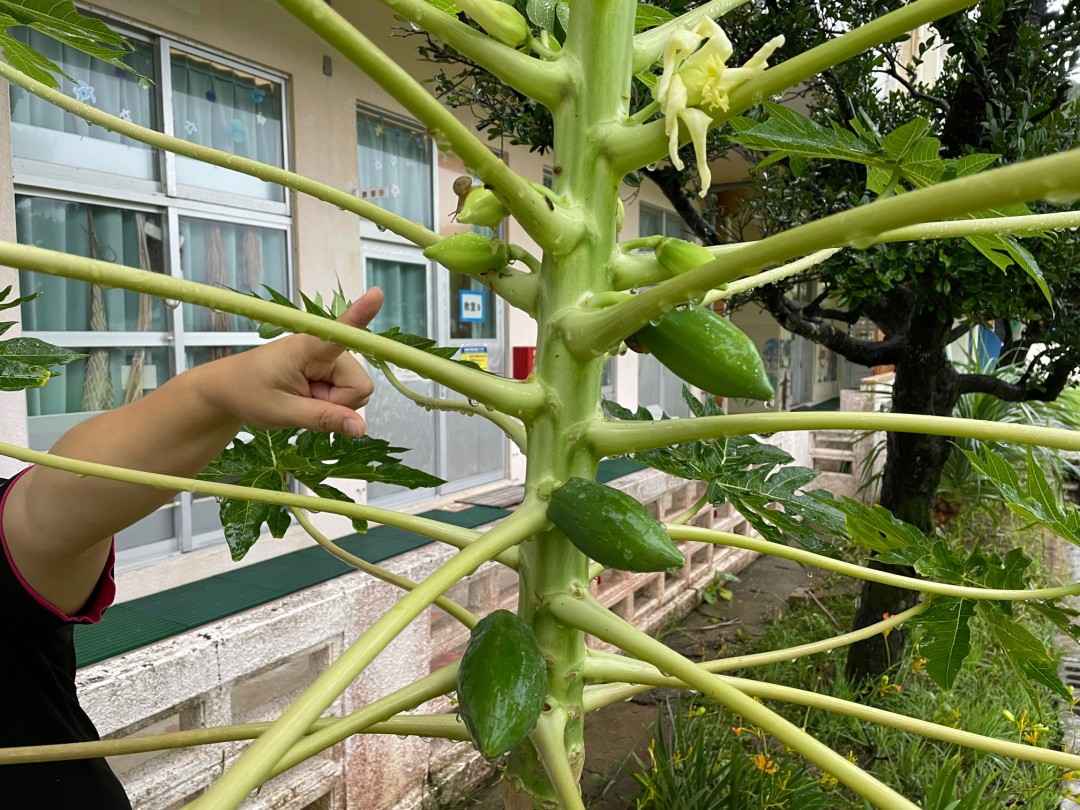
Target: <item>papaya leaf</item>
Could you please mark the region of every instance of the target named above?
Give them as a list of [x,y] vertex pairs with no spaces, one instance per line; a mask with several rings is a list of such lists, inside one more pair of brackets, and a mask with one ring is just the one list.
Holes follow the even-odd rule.
[[[868,507],[861,503],[845,497],[838,506],[844,514],[845,527],[849,538],[861,547],[881,553],[904,551],[907,556],[914,555],[915,560],[929,552],[930,541],[919,529],[893,516],[891,512],[879,505]],[[904,564],[913,564],[914,560],[909,560],[905,559]]]
[[58,65],[12,36],[8,30],[13,27],[26,26],[46,35],[63,44],[145,79],[122,60],[133,49],[125,38],[97,19],[83,15],[70,0],[0,0],[0,50],[11,65],[25,74],[54,88],[58,87],[56,74],[68,77]]
[[[786,544],[791,537],[805,547],[818,553],[836,555],[833,546],[819,534],[818,527],[835,536],[844,534],[844,518],[831,495],[823,491],[806,489],[818,475],[818,471],[791,465],[793,459],[781,449],[748,436],[737,436],[709,441],[686,442],[675,446],[644,451],[630,455],[633,460],[677,477],[706,482],[709,501],[718,507],[729,501],[762,536],[773,542]],[[635,414],[615,403],[605,400],[605,406],[612,418],[645,421],[653,419],[647,410],[639,409]],[[695,417],[719,414],[719,408],[712,399],[702,404],[684,388],[683,395]]]
[[[452,361],[460,349],[457,347],[440,347],[435,340],[422,336],[402,332],[399,327],[393,327],[377,335]],[[329,308],[324,305],[321,295],[317,295],[314,300],[301,292],[304,309],[308,313],[334,321],[353,303],[346,299],[340,290],[336,290]],[[263,284],[269,298],[264,298],[254,291],[245,293],[260,300],[268,300],[279,305],[299,311],[299,307],[286,296]],[[279,336],[289,330],[274,324],[260,323],[257,329],[261,338],[268,339]],[[471,361],[455,360],[462,365],[482,371],[479,365]]]
[[969,624],[975,610],[975,601],[948,597],[934,597],[928,609],[912,621],[923,630],[919,645],[920,652],[927,660],[927,672],[942,689],[951,690],[964,661],[971,652],[971,644]]
[[553,33],[555,29],[556,0],[527,0],[526,5],[526,15],[531,22],[543,30]]
[[1080,611],[1070,608],[1060,606],[1056,602],[1044,601],[1028,601],[1025,606],[1034,610],[1042,615],[1048,620],[1060,631],[1068,635],[1074,641],[1080,644],[1080,625],[1073,621],[1076,617],[1080,616]]
[[660,25],[675,18],[675,15],[665,9],[645,3],[639,2],[636,7],[635,24],[635,33]]
[[1039,698],[1034,685],[1041,685],[1066,701],[1071,701],[1071,695],[1057,674],[1055,661],[1045,645],[1025,628],[1010,617],[988,605],[983,607],[980,611],[993,637],[1000,647],[1007,661],[1020,677],[1021,683],[1035,701]]
[[927,119],[919,117],[907,122],[886,135],[882,140],[881,146],[887,156],[894,161],[901,162],[906,158],[909,152],[914,146],[926,133],[929,129],[930,125]]
[[776,103],[765,101],[764,106],[770,115],[763,123],[744,117],[733,118],[728,122],[732,131],[728,139],[746,147],[763,151],[779,150],[789,154],[796,154],[804,157],[841,159],[861,163],[880,162],[881,154],[877,146],[864,140],[841,128],[824,127],[807,117]]
[[981,454],[967,450],[963,450],[974,468],[984,475],[1003,495],[1010,510],[1024,520],[1044,527],[1075,544],[1080,545],[1080,511],[1076,506],[1060,501],[1047,484],[1044,472],[1029,451],[1025,478],[1022,484],[1016,469],[1004,459],[984,447]]
[[[45,386],[48,380],[58,374],[50,367],[68,364],[87,355],[47,343],[36,338],[18,337],[0,341],[0,391],[17,391]],[[10,322],[0,325],[0,333],[6,332],[12,326]]]
[[[359,438],[338,434],[326,434],[298,429],[267,430],[246,427],[250,440],[239,437],[198,475],[200,480],[225,481],[255,488],[286,492],[290,478],[299,481],[322,497],[351,503],[348,496],[324,482],[329,477],[366,480],[411,488],[433,487],[444,483],[441,479],[403,464],[393,455],[404,451],[386,441],[367,436]],[[291,520],[287,509],[282,506],[249,502],[237,499],[224,499],[220,507],[220,517],[233,559],[241,560],[258,538],[265,523],[275,537],[283,536]],[[359,531],[366,531],[366,522],[354,519],[353,526]]]

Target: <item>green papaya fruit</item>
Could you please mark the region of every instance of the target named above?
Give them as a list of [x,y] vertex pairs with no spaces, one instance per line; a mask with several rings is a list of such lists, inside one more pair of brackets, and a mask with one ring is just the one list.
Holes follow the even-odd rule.
[[460,715],[480,753],[487,759],[494,759],[518,745],[535,726],[546,699],[546,669],[540,648],[531,627],[515,614],[505,610],[497,610],[479,621],[472,631],[458,669],[458,699]]
[[682,566],[686,563],[683,555],[670,539],[661,524],[635,499],[623,492],[580,477],[572,477],[553,492],[546,514],[577,548],[594,560],[610,568],[636,572],[661,571]]
[[508,216],[508,211],[496,195],[489,189],[481,187],[476,187],[469,192],[460,206],[458,213],[458,220],[465,223],[483,227],[496,228],[500,222]]
[[424,249],[424,256],[437,262],[453,272],[466,275],[476,275],[505,267],[509,260],[509,246],[501,240],[489,238],[478,233],[467,232],[451,235]]
[[706,308],[698,306],[670,311],[654,325],[648,325],[634,333],[634,339],[670,370],[686,382],[717,396],[768,401],[775,396],[759,352],[751,339],[727,319]]

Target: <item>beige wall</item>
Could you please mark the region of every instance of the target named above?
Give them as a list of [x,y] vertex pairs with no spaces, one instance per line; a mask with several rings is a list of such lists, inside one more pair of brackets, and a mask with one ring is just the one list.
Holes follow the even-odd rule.
[[[0,440],[21,446],[28,445],[28,438],[25,395],[20,392],[0,392]],[[14,241],[15,235],[14,205],[10,148],[3,146],[0,150],[0,240]],[[8,85],[0,82],[0,145],[10,144],[10,127],[6,112],[9,108]],[[0,265],[0,289],[10,286],[9,300],[18,296],[19,285],[18,272],[11,268]],[[9,477],[24,467],[23,463],[0,455],[0,477]],[[0,321],[18,320],[19,312],[17,308],[0,312]],[[4,337],[14,337],[20,332],[17,325],[6,333]]]

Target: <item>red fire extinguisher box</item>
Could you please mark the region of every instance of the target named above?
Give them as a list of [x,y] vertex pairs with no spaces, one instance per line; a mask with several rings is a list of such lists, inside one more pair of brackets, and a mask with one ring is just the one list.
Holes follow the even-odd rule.
[[526,379],[531,372],[534,364],[535,354],[535,346],[514,346],[512,352],[512,364],[513,378],[521,380]]

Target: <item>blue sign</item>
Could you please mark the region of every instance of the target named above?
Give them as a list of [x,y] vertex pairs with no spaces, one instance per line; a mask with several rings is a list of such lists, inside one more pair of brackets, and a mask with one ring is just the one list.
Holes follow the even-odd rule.
[[482,322],[486,319],[485,308],[485,295],[483,291],[467,290],[460,290],[459,295],[459,321],[464,322]]

